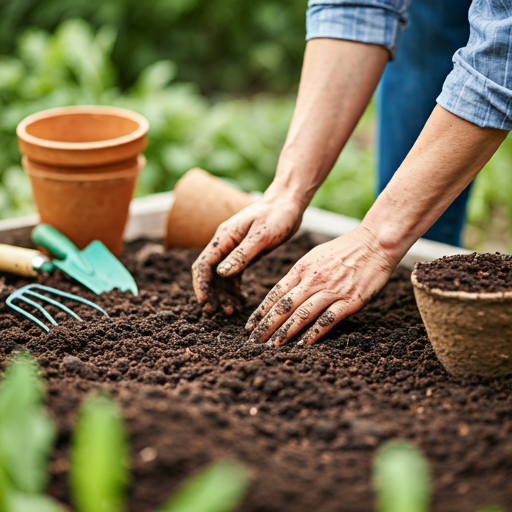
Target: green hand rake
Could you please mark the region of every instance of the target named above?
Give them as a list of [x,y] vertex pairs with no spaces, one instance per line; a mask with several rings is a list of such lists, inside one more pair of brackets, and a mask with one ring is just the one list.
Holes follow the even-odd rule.
[[13,309],[33,322],[48,333],[51,329],[32,314],[12,302],[19,301],[33,307],[42,313],[47,320],[53,325],[58,325],[54,318],[46,311],[42,305],[30,298],[33,297],[43,302],[45,302],[58,308],[79,321],[83,321],[80,317],[70,309],[63,304],[34,290],[37,290],[76,301],[96,309],[106,316],[109,316],[102,308],[92,302],[75,295],[64,292],[47,286],[35,284],[30,284],[13,292],[6,300],[6,304]]

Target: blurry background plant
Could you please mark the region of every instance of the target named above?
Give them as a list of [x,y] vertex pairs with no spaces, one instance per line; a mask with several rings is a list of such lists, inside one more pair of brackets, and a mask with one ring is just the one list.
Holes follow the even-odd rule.
[[[427,459],[415,445],[407,441],[401,440],[392,440],[382,444],[373,460],[373,486],[375,495],[377,512],[429,512],[432,496],[430,469]],[[476,512],[503,512],[502,507],[491,505]]]
[[[0,386],[0,512],[64,512],[68,509],[44,493],[49,481],[47,467],[56,436],[55,428],[43,405],[44,387],[37,373],[37,365],[28,354],[18,354],[10,364]],[[129,479],[128,443],[120,410],[115,402],[107,395],[93,394],[88,397],[80,409],[72,440],[70,467],[71,495],[75,512],[123,512],[126,508],[126,498]],[[237,508],[249,485],[248,469],[239,462],[226,460],[215,463],[185,483],[177,490],[166,504],[159,508],[159,512],[230,512]]]
[[[148,166],[141,176],[137,196],[169,190],[186,170],[197,165],[236,183],[245,191],[264,190],[271,181],[292,113],[304,47],[306,0],[255,0],[251,2],[227,0],[0,0],[0,219],[33,212],[29,183],[21,169],[15,134],[16,124],[26,115],[46,108],[74,104],[110,104],[133,109],[147,116],[151,125],[147,152]],[[469,207],[466,242],[471,247],[481,249],[512,250],[510,240],[512,203],[509,199],[512,191],[512,142],[510,138],[477,179]],[[326,182],[314,198],[312,205],[361,219],[374,200],[374,108],[370,106],[352,139]]]
[[11,53],[15,48],[16,38],[28,27],[36,26],[52,32],[64,21],[71,18],[81,18],[88,21],[95,30],[107,26],[118,34],[112,53],[113,62],[117,70],[122,89],[132,85],[142,70],[157,61],[172,58],[178,65],[178,80],[198,83],[204,93],[219,91],[236,92],[265,89],[274,92],[287,92],[296,85],[300,71],[305,35],[304,17],[307,0],[253,0],[247,3],[235,0],[124,0],[0,0],[0,53]]

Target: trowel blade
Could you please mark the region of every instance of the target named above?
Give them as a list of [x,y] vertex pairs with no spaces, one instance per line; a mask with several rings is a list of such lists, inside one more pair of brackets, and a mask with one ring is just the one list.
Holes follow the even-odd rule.
[[135,296],[138,295],[138,288],[132,276],[129,272],[122,264],[107,248],[102,242],[97,240],[90,243],[81,253],[92,266],[96,275],[102,282],[107,283],[108,288],[103,291],[107,291],[117,287],[122,291],[131,291]]
[[107,248],[102,242],[96,240],[90,243],[84,250],[80,251],[81,256],[89,263],[92,272],[76,264],[71,260],[67,258],[64,260],[53,259],[53,264],[69,275],[97,294],[117,288],[123,291],[131,291],[134,295],[138,295],[138,288],[132,276],[122,264]]
[[90,273],[84,270],[83,268],[76,265],[70,260],[62,260],[54,259],[52,262],[54,266],[60,269],[68,275],[78,281],[98,295],[110,289],[108,284],[100,279],[95,273]]

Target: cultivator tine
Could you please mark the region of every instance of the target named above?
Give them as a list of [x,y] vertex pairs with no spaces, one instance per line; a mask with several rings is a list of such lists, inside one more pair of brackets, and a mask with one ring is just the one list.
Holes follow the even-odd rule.
[[24,288],[35,288],[66,298],[79,302],[94,308],[101,312],[106,316],[108,315],[101,307],[94,303],[88,300],[78,296],[64,292],[54,288],[49,287],[42,285],[29,285]]
[[[23,300],[19,297],[13,297],[11,300],[11,295],[5,302],[13,309],[30,320],[35,323],[40,327],[47,332],[51,331],[46,325],[34,316],[16,305],[11,301],[16,299]],[[51,321],[54,325],[58,325],[57,324],[52,317]]]
[[[25,292],[25,293],[36,297],[57,307],[61,309],[76,319],[80,321],[82,321],[82,319],[75,313],[70,309],[64,305],[50,298],[32,291],[29,290]],[[46,312],[43,307],[42,309],[45,314]]]
[[46,311],[42,305],[30,299],[27,295],[29,295],[58,308],[79,321],[83,321],[78,315],[65,305],[49,297],[33,291],[34,288],[45,292],[79,302],[95,309],[107,316],[109,315],[100,307],[92,302],[77,296],[49,287],[43,285],[31,284],[17,290],[10,295],[6,301],[7,305],[33,322],[47,332],[50,332],[50,328],[30,313],[13,303],[13,301],[18,300],[35,308],[42,313],[49,322],[54,325],[58,325],[52,316]]
[[23,295],[21,295],[16,298],[21,301],[34,307],[40,311],[52,324],[57,325],[56,321],[53,318],[44,308],[43,306]]

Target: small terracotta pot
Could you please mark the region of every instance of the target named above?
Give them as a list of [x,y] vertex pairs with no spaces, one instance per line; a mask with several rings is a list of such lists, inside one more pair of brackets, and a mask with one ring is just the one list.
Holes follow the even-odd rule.
[[255,201],[251,196],[230,186],[220,179],[198,168],[190,170],[179,180],[174,189],[174,201],[168,213],[164,238],[166,248],[174,247],[203,248],[210,242],[220,224]]
[[415,268],[411,277],[417,304],[429,338],[439,360],[450,374],[463,377],[473,375],[492,377],[500,376],[512,372],[512,292],[476,293],[430,289],[425,285],[418,282]]
[[146,135],[149,125],[144,117],[128,110],[102,106],[74,106],[46,110],[25,118],[17,127],[19,146],[24,156],[22,163],[31,181],[35,201],[41,221],[52,225],[68,237],[81,249],[95,239],[101,240],[116,256],[122,252],[122,236],[138,175],[146,163],[141,154],[147,143]]
[[40,222],[50,224],[72,240],[79,249],[83,249],[94,240],[101,240],[114,255],[120,256],[123,246],[123,234],[129,210],[129,206],[134,192],[138,176],[146,164],[144,156],[140,155],[127,162],[92,168],[61,168],[57,170],[53,167],[33,162],[26,157],[22,159],[23,166],[31,181],[35,201],[40,217]]
[[142,115],[123,109],[105,106],[72,106],[46,110],[29,116],[20,122],[17,128],[17,133],[20,151],[32,161],[54,166],[75,167],[101,166],[134,158],[144,150],[147,144],[146,135],[150,125]]

